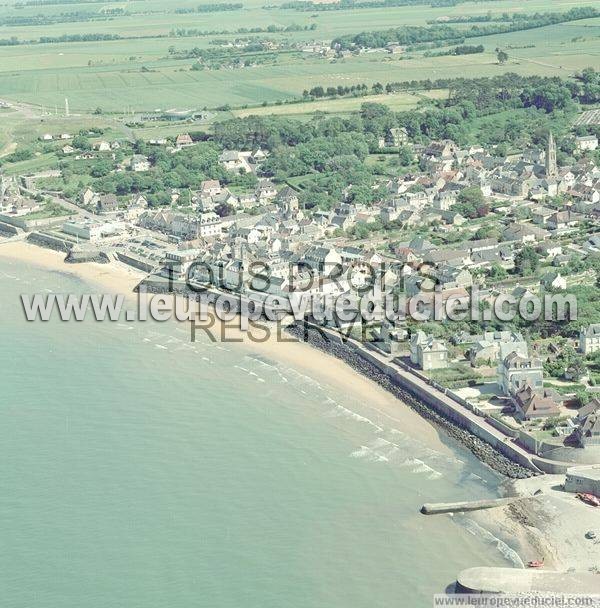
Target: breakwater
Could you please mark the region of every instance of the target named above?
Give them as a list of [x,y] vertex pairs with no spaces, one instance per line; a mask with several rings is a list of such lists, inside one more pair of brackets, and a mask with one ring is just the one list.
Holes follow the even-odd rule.
[[52,235],[38,232],[33,232],[27,235],[27,241],[38,246],[54,250],[59,252],[63,252],[68,254],[73,246],[73,243],[61,238],[56,237]]
[[110,262],[110,260],[106,253],[98,249],[80,250],[71,249],[65,258],[65,262],[70,264],[87,263],[93,262],[94,263],[106,264]]
[[285,330],[295,337],[345,362],[361,374],[375,382],[425,418],[468,449],[480,460],[505,477],[517,479],[531,477],[538,472],[512,460],[488,442],[474,435],[471,429],[464,428],[455,420],[430,406],[419,396],[395,382],[385,373],[349,344],[341,339],[333,339],[317,328],[306,325],[292,324]]
[[496,499],[488,499],[473,501],[467,501],[452,503],[439,503],[435,504],[429,503],[424,504],[420,512],[425,515],[432,515],[454,513],[460,513],[490,509],[506,506],[519,502],[530,500],[536,497],[528,496],[522,497],[512,497]]

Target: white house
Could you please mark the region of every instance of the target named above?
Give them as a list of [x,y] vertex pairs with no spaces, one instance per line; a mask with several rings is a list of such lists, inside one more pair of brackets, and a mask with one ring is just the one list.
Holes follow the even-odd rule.
[[580,331],[579,344],[579,349],[583,354],[588,355],[600,350],[600,324],[592,324],[587,327],[582,327]]
[[593,151],[597,149],[598,145],[598,138],[594,135],[576,137],[576,146],[578,150],[585,151]]

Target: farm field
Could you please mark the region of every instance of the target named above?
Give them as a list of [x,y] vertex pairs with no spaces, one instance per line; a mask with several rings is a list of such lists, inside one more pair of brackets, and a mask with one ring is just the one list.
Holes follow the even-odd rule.
[[[33,105],[43,110],[62,108],[67,97],[73,113],[86,114],[98,108],[109,114],[170,109],[232,108],[237,116],[249,113],[304,114],[316,111],[345,112],[355,110],[363,101],[351,98],[290,105],[275,105],[301,96],[304,89],[332,86],[469,76],[491,76],[511,71],[525,75],[552,75],[569,76],[586,67],[600,67],[600,19],[592,19],[536,29],[469,39],[469,44],[483,44],[485,53],[428,57],[421,51],[398,56],[376,51],[340,60],[331,60],[300,52],[275,52],[267,63],[251,67],[192,70],[195,59],[179,58],[173,54],[197,47],[207,49],[215,38],[230,40],[241,34],[176,37],[169,33],[178,28],[218,31],[225,29],[315,24],[316,30],[285,33],[255,34],[251,37],[281,41],[329,40],[339,35],[406,25],[425,25],[430,20],[448,16],[567,10],[576,6],[600,6],[600,1],[579,3],[571,0],[538,0],[465,3],[450,7],[410,6],[406,7],[313,12],[264,7],[264,0],[242,0],[244,9],[224,12],[177,14],[174,10],[198,5],[194,0],[179,0],[168,5],[157,0],[110,3],[111,8],[124,8],[129,14],[101,20],[29,26],[0,26],[0,38],[36,39],[42,36],[100,33],[119,34],[121,40],[9,46],[0,46],[0,98]],[[64,13],[66,5],[30,6],[17,10],[11,5],[0,6],[0,24],[7,18]],[[398,109],[414,107],[413,97],[389,96],[382,100]],[[69,10],[87,13],[100,11],[103,4],[68,4]],[[504,65],[498,65],[495,48],[504,48],[510,57]],[[268,108],[245,108],[267,102]]]
[[415,108],[424,97],[433,99],[447,96],[447,90],[428,91],[424,96],[411,93],[398,93],[375,95],[371,95],[364,97],[331,99],[263,107],[250,108],[231,111],[235,117],[245,117],[251,115],[289,115],[310,114],[318,112],[337,113],[348,113],[358,111],[365,102],[384,104],[396,111],[401,111]]

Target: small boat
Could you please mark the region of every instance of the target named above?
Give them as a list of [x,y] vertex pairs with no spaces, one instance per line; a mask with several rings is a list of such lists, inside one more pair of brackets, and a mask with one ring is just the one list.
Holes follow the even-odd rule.
[[585,534],[585,538],[591,540],[597,539],[596,538],[597,534],[593,531],[589,531]]
[[600,498],[592,494],[588,493],[578,493],[577,498],[589,505],[596,507],[600,507]]
[[531,560],[533,561],[529,561],[527,565],[529,569],[530,568],[539,568],[543,567],[544,563],[544,560]]

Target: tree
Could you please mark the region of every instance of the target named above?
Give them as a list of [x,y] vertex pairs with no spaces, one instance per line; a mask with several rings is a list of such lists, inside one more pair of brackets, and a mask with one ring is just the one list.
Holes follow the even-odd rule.
[[218,204],[215,208],[215,213],[221,217],[225,217],[233,214],[235,210],[232,205],[226,202]]
[[490,266],[489,273],[489,278],[493,280],[498,280],[498,281],[502,280],[506,278],[508,274],[506,270],[498,263],[494,263]]
[[499,49],[497,51],[497,59],[499,64],[502,65],[506,62],[509,58],[508,54],[504,51]]
[[88,151],[92,148],[91,144],[88,138],[81,134],[73,137],[73,146],[81,150]]
[[587,374],[587,368],[584,362],[582,356],[577,356],[572,357],[568,365],[566,372],[569,377],[574,380],[578,381]]
[[398,153],[398,161],[401,166],[409,166],[413,163],[414,155],[410,147],[406,146],[400,146]]
[[489,213],[489,207],[486,203],[482,190],[475,185],[462,189],[458,196],[458,203],[455,208],[460,213],[464,216],[472,219],[479,217],[483,217]]
[[538,268],[539,264],[539,257],[534,248],[530,246],[525,246],[515,257],[515,268],[518,274],[524,276],[534,274]]

